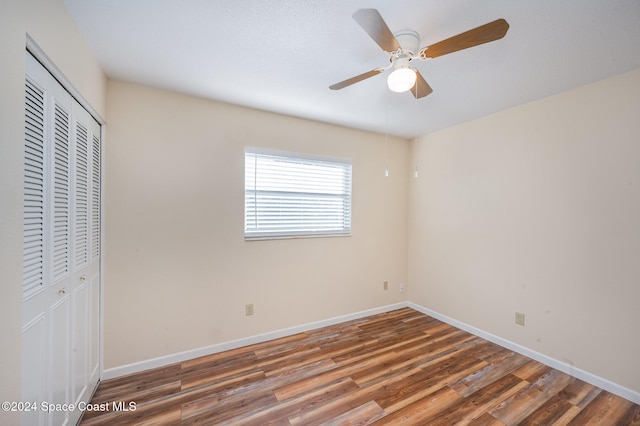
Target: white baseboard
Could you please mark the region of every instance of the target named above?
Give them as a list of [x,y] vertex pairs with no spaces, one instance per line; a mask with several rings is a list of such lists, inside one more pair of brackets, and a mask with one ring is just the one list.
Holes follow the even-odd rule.
[[169,355],[159,357],[134,363],[104,370],[101,377],[103,381],[105,380],[168,365],[174,363],[180,362],[199,357],[213,354],[275,339],[327,326],[333,325],[352,320],[405,307],[407,306],[407,302],[403,302],[327,319],[279,330],[274,331],[226,342]]
[[583,370],[530,349],[474,327],[411,302],[407,302],[407,306],[425,314],[494,343],[535,360],[555,369],[563,372],[607,391],[629,400],[640,405],[640,393]]
[[114,378],[195,358],[267,341],[311,330],[405,307],[409,307],[494,343],[540,362],[546,365],[636,403],[640,405],[640,393],[583,370],[502,338],[411,302],[402,302],[336,317],[248,337],[169,355],[104,370],[102,374],[102,380]]

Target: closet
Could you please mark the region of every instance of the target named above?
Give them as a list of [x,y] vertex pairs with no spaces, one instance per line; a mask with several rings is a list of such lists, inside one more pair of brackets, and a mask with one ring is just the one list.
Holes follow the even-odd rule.
[[75,425],[82,413],[81,407],[89,400],[99,380],[100,368],[100,307],[101,285],[100,269],[101,247],[101,126],[31,54],[27,52],[25,90],[24,223],[23,270],[23,294],[22,403],[32,405],[23,407],[22,423],[30,425]]

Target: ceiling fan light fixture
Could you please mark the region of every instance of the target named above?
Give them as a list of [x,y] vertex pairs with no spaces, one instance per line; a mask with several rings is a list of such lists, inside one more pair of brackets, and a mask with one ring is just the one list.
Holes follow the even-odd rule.
[[387,82],[388,86],[391,91],[398,92],[405,92],[411,89],[415,85],[417,76],[415,70],[408,67],[396,68],[388,77]]

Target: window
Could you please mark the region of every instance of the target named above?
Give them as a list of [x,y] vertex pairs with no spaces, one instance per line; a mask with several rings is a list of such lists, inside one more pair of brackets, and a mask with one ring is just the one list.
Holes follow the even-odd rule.
[[247,148],[245,152],[245,239],[278,238],[304,236],[320,236],[351,235],[351,162],[347,160],[322,158],[304,155]]

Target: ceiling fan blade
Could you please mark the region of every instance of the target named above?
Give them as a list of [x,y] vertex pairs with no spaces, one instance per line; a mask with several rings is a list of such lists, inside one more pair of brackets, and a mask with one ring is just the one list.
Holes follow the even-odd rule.
[[329,87],[332,90],[338,90],[346,87],[358,82],[382,73],[386,68],[378,68],[353,77],[338,83],[334,84]]
[[426,81],[419,71],[416,70],[416,82],[410,91],[417,99],[424,97],[428,95],[433,92],[433,90]]
[[433,58],[468,48],[500,39],[504,36],[509,28],[509,24],[503,19],[499,19],[444,40],[420,50],[419,55],[421,59]]
[[387,52],[392,52],[401,48],[398,42],[380,14],[376,9],[360,9],[353,14],[353,18],[382,49]]

